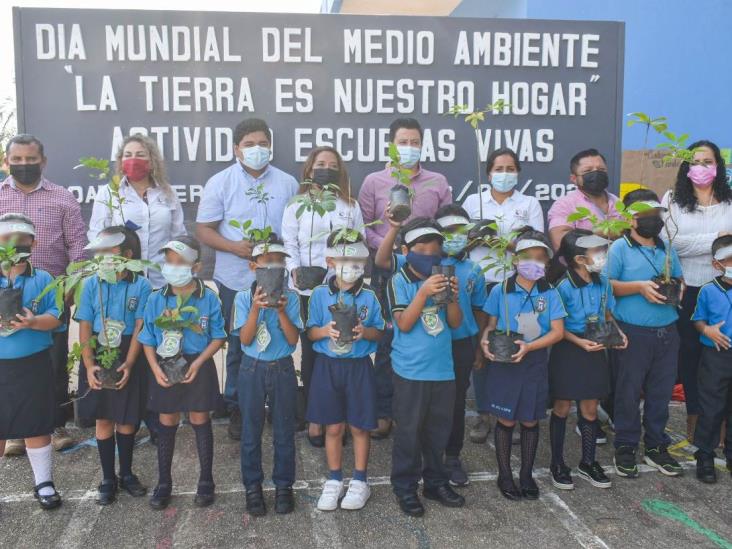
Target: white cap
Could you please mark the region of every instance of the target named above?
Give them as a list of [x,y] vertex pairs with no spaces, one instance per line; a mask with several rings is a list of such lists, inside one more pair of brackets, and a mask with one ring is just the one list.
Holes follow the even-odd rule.
[[726,246],[716,251],[714,255],[714,259],[718,261],[724,260],[732,256],[732,245]]
[[468,219],[463,216],[459,215],[447,215],[440,218],[436,219],[437,223],[443,228],[444,228],[456,225],[467,225],[470,223]]
[[281,253],[288,257],[290,257],[285,248],[282,244],[274,243],[260,243],[255,245],[252,252],[252,257],[256,257],[265,253]]
[[125,234],[121,233],[115,233],[105,234],[100,234],[83,248],[87,250],[95,251],[112,248],[121,244],[126,238]]
[[539,240],[531,239],[522,239],[517,242],[516,247],[516,252],[518,252],[537,247],[541,247],[546,249],[550,258],[554,257],[553,256],[553,252],[549,246],[543,242]]
[[30,224],[20,221],[14,221],[6,221],[0,222],[0,236],[2,236],[14,233],[20,233],[27,234],[35,236],[35,231],[34,227]]
[[196,250],[184,243],[176,240],[171,240],[163,246],[160,250],[162,252],[169,250],[174,252],[190,263],[195,263],[198,258],[198,254]]
[[339,258],[369,259],[369,250],[363,242],[356,242],[354,243],[339,243],[332,247],[326,248],[324,254],[326,257]]
[[667,211],[668,209],[662,205],[657,201],[651,200],[647,201],[642,201],[636,202],[627,207],[632,209],[635,204],[643,204],[652,209],[659,209],[663,211]]
[[576,246],[587,249],[608,246],[610,241],[600,236],[592,234],[594,235],[587,235],[579,237],[576,241]]
[[421,227],[409,231],[405,234],[404,241],[406,245],[410,244],[417,239],[423,236],[434,234],[444,238],[444,237],[440,231],[432,227]]

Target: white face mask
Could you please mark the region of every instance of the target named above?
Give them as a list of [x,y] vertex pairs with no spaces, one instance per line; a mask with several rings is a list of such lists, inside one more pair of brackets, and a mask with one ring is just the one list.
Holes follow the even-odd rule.
[[600,273],[604,268],[607,262],[607,252],[601,252],[588,257],[592,260],[592,263],[586,265],[587,270],[592,273]]
[[270,149],[266,147],[256,145],[254,146],[241,149],[242,153],[242,163],[247,167],[253,170],[261,170],[269,163],[270,153]]
[[732,279],[732,267],[725,267],[725,272],[724,276],[727,278],[728,278]]
[[175,265],[164,263],[161,268],[161,273],[165,280],[173,287],[182,287],[188,284],[193,278],[191,266],[187,265]]
[[342,262],[344,263],[337,264],[335,269],[337,277],[341,279],[344,283],[350,284],[355,282],[365,274],[365,267],[363,264],[354,262]]

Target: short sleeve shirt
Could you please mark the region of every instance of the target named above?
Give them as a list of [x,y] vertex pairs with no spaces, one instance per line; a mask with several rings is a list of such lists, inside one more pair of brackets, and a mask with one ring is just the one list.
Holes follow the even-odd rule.
[[604,311],[608,311],[612,313],[615,305],[615,299],[608,281],[604,275],[592,274],[591,281],[587,282],[578,275],[573,269],[569,269],[565,277],[560,280],[556,287],[567,313],[565,320],[565,330],[577,334],[584,334],[587,319],[594,316],[599,320],[604,322],[605,318]]
[[[84,280],[80,301],[75,314],[75,320],[91,322],[93,333],[102,333],[102,314],[107,319],[124,322],[123,335],[133,335],[136,321],[143,318],[146,304],[152,290],[150,283],[147,279],[135,273],[128,273],[115,284],[110,284],[99,279],[96,274]],[[101,304],[99,294],[101,286]]]
[[[728,337],[732,338],[732,285],[728,284],[721,276],[717,278],[701,287],[698,297],[696,307],[691,319],[693,321],[703,321],[709,325],[714,325],[720,322],[725,322],[720,328],[720,331]],[[715,344],[707,337],[700,334],[700,339],[701,343],[709,347],[715,348]]]

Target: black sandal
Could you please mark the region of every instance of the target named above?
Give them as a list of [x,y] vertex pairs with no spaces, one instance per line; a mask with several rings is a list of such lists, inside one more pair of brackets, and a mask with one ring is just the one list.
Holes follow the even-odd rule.
[[[46,481],[34,487],[34,496],[38,501],[42,509],[47,510],[58,508],[62,502],[60,494],[56,491],[54,483],[51,481]],[[46,496],[40,495],[39,492],[44,487],[49,487],[53,488],[54,492],[52,495]]]

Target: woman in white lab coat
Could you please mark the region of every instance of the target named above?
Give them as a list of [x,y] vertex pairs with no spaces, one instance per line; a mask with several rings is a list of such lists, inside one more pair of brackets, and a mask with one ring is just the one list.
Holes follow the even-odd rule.
[[[114,225],[126,225],[136,231],[140,239],[142,251],[142,258],[158,263],[163,262],[163,255],[160,250],[166,243],[175,238],[186,234],[181,204],[167,179],[164,161],[155,141],[146,136],[136,134],[125,138],[116,156],[116,171],[121,177],[119,189],[120,201],[114,196],[108,184],[101,187],[95,199],[89,226],[88,237],[91,242],[103,228]],[[159,271],[149,270],[148,276],[153,288],[160,288],[166,283]]]

